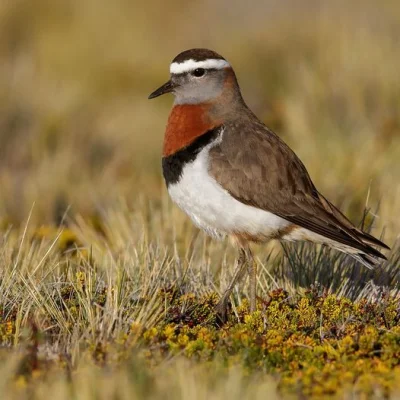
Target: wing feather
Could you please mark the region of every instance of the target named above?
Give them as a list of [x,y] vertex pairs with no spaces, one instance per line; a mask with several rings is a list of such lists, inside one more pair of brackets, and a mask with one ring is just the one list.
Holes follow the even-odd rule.
[[220,144],[210,150],[210,159],[209,172],[221,186],[240,202],[271,212],[295,224],[340,243],[354,248],[379,258],[386,258],[370,245],[375,245],[388,248],[385,244],[372,236],[356,228],[339,210],[317,191],[304,165],[291,149],[275,134],[260,123],[254,123],[250,128],[247,121],[246,125],[241,126],[237,124],[224,130],[224,137]]

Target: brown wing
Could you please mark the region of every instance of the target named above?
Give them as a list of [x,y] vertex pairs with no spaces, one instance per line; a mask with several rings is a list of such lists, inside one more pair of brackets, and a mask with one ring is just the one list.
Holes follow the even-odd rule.
[[342,213],[319,193],[312,182],[303,164],[288,146],[276,135],[260,123],[254,123],[249,133],[249,126],[242,126],[236,125],[231,129],[225,128],[223,142],[211,149],[209,172],[225,190],[241,202],[273,213],[295,224],[333,240],[379,257],[385,257],[369,245],[372,244],[387,248],[382,242],[356,228]]

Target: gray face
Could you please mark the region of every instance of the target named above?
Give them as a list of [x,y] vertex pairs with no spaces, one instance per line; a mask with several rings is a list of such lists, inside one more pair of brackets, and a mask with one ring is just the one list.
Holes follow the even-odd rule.
[[173,92],[175,96],[175,104],[194,104],[207,102],[219,96],[222,92],[224,84],[225,75],[226,73],[224,69],[213,69],[197,68],[197,69],[179,74],[171,74],[171,81],[174,87]]

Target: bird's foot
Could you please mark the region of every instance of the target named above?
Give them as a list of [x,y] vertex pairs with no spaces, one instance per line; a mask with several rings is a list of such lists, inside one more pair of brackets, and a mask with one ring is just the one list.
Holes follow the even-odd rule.
[[256,298],[255,296],[251,296],[250,299],[250,313],[254,313],[257,309],[256,302]]
[[222,298],[215,307],[216,321],[220,324],[225,324],[227,321],[228,301],[226,298]]

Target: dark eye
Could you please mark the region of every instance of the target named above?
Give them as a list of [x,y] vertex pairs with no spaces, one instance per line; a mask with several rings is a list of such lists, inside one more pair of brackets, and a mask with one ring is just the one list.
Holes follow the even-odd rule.
[[193,71],[193,75],[196,77],[200,77],[204,75],[205,73],[205,69],[201,68],[198,68]]

